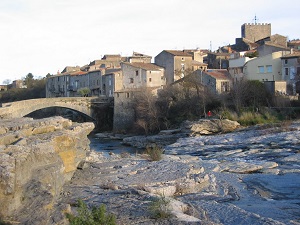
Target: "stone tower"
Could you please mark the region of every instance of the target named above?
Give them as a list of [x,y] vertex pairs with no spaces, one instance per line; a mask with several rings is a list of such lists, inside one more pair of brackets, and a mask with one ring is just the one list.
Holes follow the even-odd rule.
[[253,42],[255,42],[261,39],[272,36],[271,35],[271,24],[269,23],[246,23],[241,26],[241,37],[249,40]]

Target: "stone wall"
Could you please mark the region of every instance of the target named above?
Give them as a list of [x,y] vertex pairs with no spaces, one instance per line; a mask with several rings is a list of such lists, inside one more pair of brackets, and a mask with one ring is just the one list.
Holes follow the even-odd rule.
[[54,206],[56,200],[64,183],[70,180],[77,167],[81,161],[85,160],[86,154],[89,149],[89,140],[87,136],[94,128],[94,123],[73,124],[70,120],[59,117],[52,117],[38,120],[34,120],[30,118],[25,118],[1,120],[0,133],[0,216],[6,218],[10,218],[23,224],[47,224]]

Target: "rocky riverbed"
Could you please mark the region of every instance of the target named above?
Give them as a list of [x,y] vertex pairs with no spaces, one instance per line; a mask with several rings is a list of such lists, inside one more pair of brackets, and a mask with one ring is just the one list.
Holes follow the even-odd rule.
[[[104,202],[109,212],[116,214],[118,224],[226,224],[230,225],[239,224],[300,224],[300,122],[277,126],[258,126],[245,129],[235,127],[232,132],[226,133],[221,129],[216,130],[217,134],[213,135],[203,135],[201,129],[196,132],[189,132],[178,130],[161,134],[158,139],[146,137],[131,137],[132,144],[138,141],[145,144],[148,142],[153,143],[158,140],[170,140],[164,142],[164,155],[161,161],[150,161],[147,155],[112,154],[109,158],[102,153],[90,152],[85,164],[81,169],[76,171],[71,181],[65,184],[57,203],[56,210],[51,219],[51,224],[61,224],[65,223],[62,212],[70,211],[75,212],[76,207],[71,207],[78,199],[82,199],[90,206],[97,206]],[[154,219],[149,206],[158,199],[171,216],[164,219]],[[177,141],[168,138],[176,135]],[[126,139],[126,143],[130,144],[130,139]]]

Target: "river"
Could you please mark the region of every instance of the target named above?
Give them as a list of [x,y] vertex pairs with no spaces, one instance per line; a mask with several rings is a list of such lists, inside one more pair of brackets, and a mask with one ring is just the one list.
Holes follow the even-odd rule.
[[113,139],[106,137],[99,137],[95,134],[91,134],[90,136],[89,134],[90,145],[90,149],[94,151],[101,152],[103,153],[105,157],[109,157],[111,153],[116,154],[120,154],[124,152],[130,153],[131,154],[135,154],[140,153],[144,150],[140,149],[138,149],[131,146],[127,146],[122,144],[122,140],[118,139]]

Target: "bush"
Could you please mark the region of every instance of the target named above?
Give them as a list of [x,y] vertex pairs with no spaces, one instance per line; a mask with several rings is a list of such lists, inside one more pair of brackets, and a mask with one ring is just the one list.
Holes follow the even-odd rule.
[[91,211],[87,206],[82,200],[78,200],[78,211],[77,209],[78,214],[79,215],[75,216],[71,214],[66,214],[67,217],[70,223],[70,225],[115,225],[116,223],[116,219],[114,215],[112,214],[107,214],[105,205],[101,204],[99,208],[93,207]]
[[11,225],[11,223],[5,222],[0,218],[0,225]]
[[149,145],[147,146],[145,151],[149,156],[151,161],[158,161],[162,159],[162,157],[163,151],[161,147],[160,147],[156,144],[154,145]]
[[168,206],[170,202],[165,196],[162,196],[156,199],[151,202],[149,208],[150,212],[153,217],[153,218],[157,219],[161,219],[168,218],[171,216],[170,210],[169,210]]

